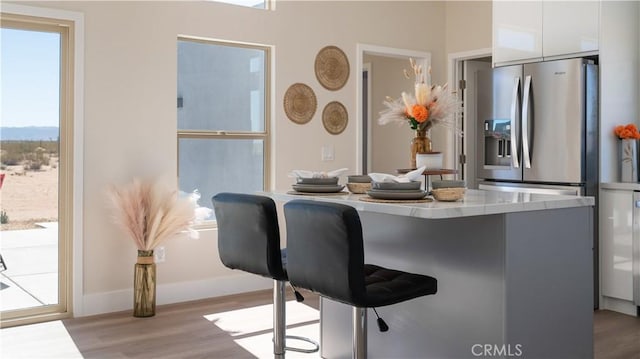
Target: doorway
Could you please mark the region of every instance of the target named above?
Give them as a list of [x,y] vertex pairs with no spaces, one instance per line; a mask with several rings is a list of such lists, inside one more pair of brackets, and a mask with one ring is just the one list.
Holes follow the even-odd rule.
[[412,58],[425,69],[429,68],[431,57],[430,53],[418,51],[377,46],[376,45],[358,44],[356,65],[357,77],[357,140],[356,153],[357,173],[367,173],[374,172],[395,173],[396,169],[409,167],[409,142],[414,135],[408,126],[399,127],[392,124],[383,126],[377,124],[377,115],[383,108],[382,101],[388,96],[395,98],[400,97],[402,91],[413,91],[413,80],[407,80],[403,74],[403,69],[410,69],[409,58]]
[[455,141],[455,167],[458,171],[458,178],[466,181],[467,188],[473,189],[477,189],[476,170],[476,161],[475,154],[477,153],[476,144],[476,118],[475,114],[476,108],[475,100],[477,88],[476,87],[475,75],[477,71],[491,68],[491,56],[492,50],[488,48],[468,52],[449,54],[449,70],[448,83],[456,85],[461,94],[459,98],[463,102],[462,111],[456,122],[459,128],[462,129],[463,135],[458,137]]
[[476,82],[476,72],[486,70],[491,68],[491,57],[483,57],[483,58],[464,60],[462,64],[463,78],[462,94],[461,99],[463,102],[462,122],[463,134],[460,139],[461,143],[461,148],[466,149],[460,157],[460,177],[466,181],[469,188],[477,188],[476,177],[476,154],[478,153],[476,140],[477,134],[476,107],[476,93],[477,89]]
[[23,15],[22,11],[31,8],[19,7],[21,11],[9,13],[9,7],[3,7],[2,20],[2,121],[1,143],[2,205],[0,212],[3,239],[0,248],[4,267],[0,275],[0,313],[3,327],[68,317],[70,312],[73,229],[74,171],[74,115],[78,109],[74,106],[74,45],[75,21]]

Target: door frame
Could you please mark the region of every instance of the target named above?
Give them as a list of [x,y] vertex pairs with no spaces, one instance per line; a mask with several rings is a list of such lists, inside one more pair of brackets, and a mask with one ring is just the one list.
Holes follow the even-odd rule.
[[[65,271],[66,280],[66,288],[58,288],[66,291],[66,309],[55,313],[46,314],[3,320],[2,327],[61,319],[81,315],[83,310],[83,220],[83,158],[84,148],[83,143],[84,85],[84,14],[77,12],[7,3],[2,5],[1,12],[8,15],[43,18],[47,20],[62,20],[73,25],[69,33],[70,47],[70,61],[73,65],[69,76],[71,80],[67,85],[73,87],[68,93],[71,98],[65,104],[68,108],[68,115],[71,119],[71,127],[67,129],[66,135],[70,137],[67,142],[72,146],[68,160],[67,178],[65,190],[69,198],[67,203],[70,208],[59,208],[59,211],[67,211],[69,222],[65,231],[65,240],[58,249],[65,252],[66,264],[59,263],[59,271]],[[60,183],[59,188],[64,184]]]
[[[367,74],[367,82],[366,86],[367,104],[366,112],[367,116],[366,131],[367,137],[366,141],[367,149],[366,163],[369,171],[371,169],[372,159],[372,152],[371,144],[372,138],[372,131],[371,131],[373,122],[372,119],[371,93],[372,89],[371,85],[372,69],[372,64],[368,62],[369,63],[363,63],[363,69],[360,75],[362,77],[365,71]],[[361,114],[364,115],[364,109],[363,107]],[[364,127],[364,117],[362,121]],[[361,98],[364,99],[364,94]],[[363,135],[363,141],[364,139],[364,133]]]
[[[448,71],[447,82],[452,87],[459,89],[460,80],[464,79],[463,66],[464,61],[488,57],[492,56],[492,48],[482,48],[480,49],[453,53],[449,53],[447,59]],[[457,136],[449,131],[446,143],[452,143],[454,152],[452,168],[459,170],[461,169],[460,158],[461,154],[475,153],[475,148],[468,148],[469,141],[463,141],[463,136]],[[465,129],[464,136],[476,136],[474,126],[468,123],[469,116],[466,112],[467,108],[463,104],[463,109],[461,114],[456,114],[455,122],[457,127]],[[467,165],[463,164],[464,174],[475,176],[475,174],[468,174]],[[470,160],[468,156],[466,163]]]
[[[363,162],[364,158],[363,149],[363,107],[362,109],[363,98],[362,83],[363,61],[365,54],[389,57],[402,58],[412,58],[425,69],[428,69],[431,63],[431,52],[380,46],[360,43],[356,43],[356,92],[357,96],[356,101],[356,152],[355,150],[356,173],[361,174],[363,169]],[[430,74],[427,74],[427,80],[430,84]],[[370,140],[367,147],[372,145]],[[371,77],[369,77],[369,83],[371,83]],[[371,133],[371,127],[367,133]],[[368,117],[371,119],[371,112]],[[372,124],[373,120],[368,123]],[[371,151],[369,150],[369,157]]]

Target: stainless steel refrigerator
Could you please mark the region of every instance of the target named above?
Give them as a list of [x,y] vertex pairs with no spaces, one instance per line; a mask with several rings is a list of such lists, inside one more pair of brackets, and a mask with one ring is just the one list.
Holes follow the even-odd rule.
[[594,308],[598,308],[598,217],[597,213],[598,171],[598,66],[591,60],[578,58],[503,67],[476,72],[476,83],[477,156],[476,169],[480,189],[491,190],[592,196],[596,198],[593,220],[594,276]]
[[477,143],[477,175],[480,189],[511,191],[522,191],[563,194],[596,195],[598,180],[598,67],[590,60],[579,58],[502,67],[477,72],[476,82],[478,134]]

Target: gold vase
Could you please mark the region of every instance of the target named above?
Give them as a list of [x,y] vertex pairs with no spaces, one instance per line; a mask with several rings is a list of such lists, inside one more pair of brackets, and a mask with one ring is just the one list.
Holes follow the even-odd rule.
[[416,168],[416,155],[419,153],[427,153],[432,151],[431,146],[431,142],[430,138],[426,134],[426,130],[417,130],[416,135],[411,141],[410,148],[411,152],[410,163],[410,168]]
[[150,317],[155,315],[156,299],[156,265],[154,262],[154,254],[153,250],[138,250],[137,262],[134,267],[134,308],[133,313],[134,317]]

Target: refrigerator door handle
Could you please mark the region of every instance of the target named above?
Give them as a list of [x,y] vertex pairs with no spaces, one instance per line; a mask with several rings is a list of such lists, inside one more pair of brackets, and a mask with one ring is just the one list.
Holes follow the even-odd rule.
[[510,115],[511,113],[511,124],[510,138],[511,151],[512,165],[515,169],[520,167],[518,156],[518,149],[516,127],[515,125],[516,123],[518,92],[520,85],[520,77],[516,77],[514,80]]
[[531,75],[527,75],[525,79],[523,100],[522,113],[522,136],[523,156],[524,168],[531,168],[530,152],[529,139],[529,111],[530,95],[531,79]]

